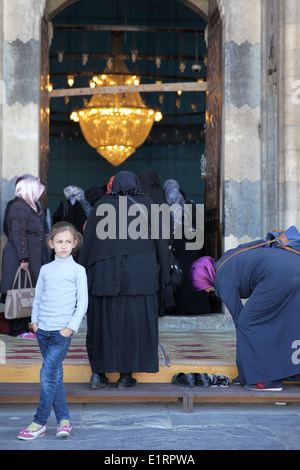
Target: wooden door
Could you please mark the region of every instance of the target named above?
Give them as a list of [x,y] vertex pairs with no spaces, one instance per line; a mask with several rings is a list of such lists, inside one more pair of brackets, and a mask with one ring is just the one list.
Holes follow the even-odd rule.
[[206,255],[211,256],[215,259],[218,259],[222,253],[221,193],[221,139],[222,135],[221,131],[222,119],[222,23],[216,0],[211,0],[209,16],[207,46],[208,50],[207,55],[207,75],[208,89],[206,103],[206,178],[205,205],[205,241],[204,246]]
[[[40,77],[40,176],[41,181],[47,188],[48,180],[49,152],[49,130],[50,108],[48,92],[49,76],[49,50],[48,27],[48,21],[45,15],[41,21],[41,54]],[[47,207],[47,196],[45,191],[42,197],[43,206]]]

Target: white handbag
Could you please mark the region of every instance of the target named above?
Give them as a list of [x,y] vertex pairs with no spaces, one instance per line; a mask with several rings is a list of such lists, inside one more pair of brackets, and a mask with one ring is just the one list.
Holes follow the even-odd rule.
[[[30,273],[28,269],[25,272],[24,287],[21,287],[21,267],[19,267],[16,273],[12,288],[12,289],[7,291],[5,303],[5,318],[10,319],[30,317],[32,309],[35,291],[35,288],[32,287],[32,283]],[[27,281],[29,281],[29,287],[27,287]],[[17,282],[18,287],[14,288]]]

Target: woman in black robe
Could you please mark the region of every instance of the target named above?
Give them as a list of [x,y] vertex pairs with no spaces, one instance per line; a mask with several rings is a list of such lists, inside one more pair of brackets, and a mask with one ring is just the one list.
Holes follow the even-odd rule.
[[[238,371],[238,378],[233,382],[244,384],[248,388],[255,390],[265,390],[278,391],[282,390],[282,381],[286,379],[299,378],[300,370],[299,350],[300,342],[300,317],[299,313],[300,297],[300,264],[299,255],[280,248],[258,247],[246,250],[254,243],[241,245],[237,248],[227,251],[216,264],[211,257],[202,257],[194,263],[191,272],[194,287],[199,290],[215,290],[216,295],[223,301],[233,318],[236,327],[237,339],[237,348],[236,359]],[[244,306],[241,299],[247,299]],[[259,244],[259,240],[253,244]]]
[[[159,371],[158,358],[158,322],[159,308],[163,308],[173,302],[170,278],[167,240],[161,239],[152,240],[149,234],[151,219],[151,200],[143,195],[136,175],[130,172],[120,172],[115,175],[110,193],[96,203],[88,220],[84,233],[84,242],[78,260],[87,270],[89,293],[89,305],[87,315],[87,350],[92,371],[91,386],[96,388],[108,385],[105,373],[119,372],[118,388],[135,385],[136,380],[130,375],[134,372],[155,372]],[[131,230],[138,218],[141,223],[135,228],[139,230],[142,225],[145,231],[135,239]],[[133,216],[134,209],[137,209],[137,217]]]
[[[185,225],[184,208],[186,204],[192,209],[192,231],[196,230],[196,225],[197,221],[196,214],[196,205],[191,201],[186,199],[185,195],[176,180],[170,179],[164,182],[164,189],[166,200],[170,207],[176,206],[176,210],[172,213],[172,248],[175,256],[178,260],[183,272],[183,282],[175,291],[175,297],[176,307],[169,312],[170,314],[181,315],[198,315],[211,313],[211,308],[208,294],[205,292],[198,292],[193,289],[189,274],[192,263],[204,254],[204,248],[193,250],[187,249],[187,245],[194,242],[194,240],[190,241],[185,237]],[[173,236],[177,230],[181,230],[181,237],[177,238]]]
[[139,176],[139,180],[142,187],[143,192],[156,204],[166,204],[167,202],[165,196],[164,191],[162,187],[156,171],[152,168],[147,168],[141,172]]
[[62,201],[60,203],[53,215],[53,224],[62,221],[67,221],[74,225],[77,230],[82,234],[84,227],[86,221],[91,211],[91,204],[87,199],[85,194],[83,190],[77,186],[70,185],[64,188],[65,199]]

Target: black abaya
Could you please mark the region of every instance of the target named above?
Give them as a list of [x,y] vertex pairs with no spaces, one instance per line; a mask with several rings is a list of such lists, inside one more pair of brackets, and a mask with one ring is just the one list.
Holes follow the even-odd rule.
[[[158,372],[158,316],[160,306],[158,302],[159,291],[163,286],[165,294],[171,293],[169,264],[167,240],[119,238],[118,239],[121,208],[119,194],[124,195],[129,208],[133,203],[131,199],[127,199],[127,194],[134,197],[136,202],[145,206],[148,211],[150,225],[151,200],[137,191],[138,184],[136,176],[128,172],[121,172],[114,177],[111,193],[96,204],[87,223],[84,235],[84,241],[78,261],[87,268],[89,292],[87,347],[92,373],[115,372]],[[96,233],[97,223],[107,215],[100,216],[101,206],[108,203],[115,209],[117,238],[99,239]],[[128,224],[133,219],[128,216]]]

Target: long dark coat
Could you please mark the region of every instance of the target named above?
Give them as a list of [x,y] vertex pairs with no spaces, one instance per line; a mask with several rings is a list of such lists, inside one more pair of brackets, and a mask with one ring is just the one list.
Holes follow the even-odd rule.
[[16,272],[22,260],[27,258],[29,265],[29,269],[33,285],[35,287],[42,262],[43,230],[43,223],[40,215],[29,206],[23,199],[16,197],[9,211],[7,225],[8,223],[8,239],[3,251],[2,264],[2,270],[1,293],[6,294],[7,290],[11,289]]
[[[170,270],[167,240],[160,238],[151,240],[151,237],[134,239],[119,234],[119,228],[128,230],[133,217],[128,215],[123,223],[119,214],[126,215],[118,195],[108,195],[95,204],[86,226],[83,245],[80,252],[79,261],[87,270],[89,290],[89,305],[87,313],[87,349],[92,372],[149,372],[154,373],[158,371],[158,315],[161,304],[164,311],[166,305],[173,304],[172,288],[170,284]],[[102,207],[115,209],[116,231],[116,238],[112,237],[99,240],[97,232],[98,225],[107,215],[100,215]],[[151,224],[151,200],[142,194],[127,194],[124,201],[128,210],[137,204],[147,209],[148,218],[146,228]],[[123,187],[128,190],[135,187],[136,176],[128,172],[120,172],[120,176],[124,175]],[[113,184],[117,185],[120,178],[116,175]],[[135,203],[129,198],[133,196]],[[158,297],[160,289],[160,304]]]
[[[233,253],[238,252],[240,248],[227,251],[216,264],[215,291],[225,304],[230,312],[236,325],[237,339],[237,365],[240,380],[244,383],[251,384],[267,381],[280,380],[300,373],[299,349],[300,339],[300,317],[299,313],[300,299],[300,256],[280,248],[257,248],[236,254],[225,262],[221,267],[220,264]],[[248,299],[244,305],[241,299]]]

